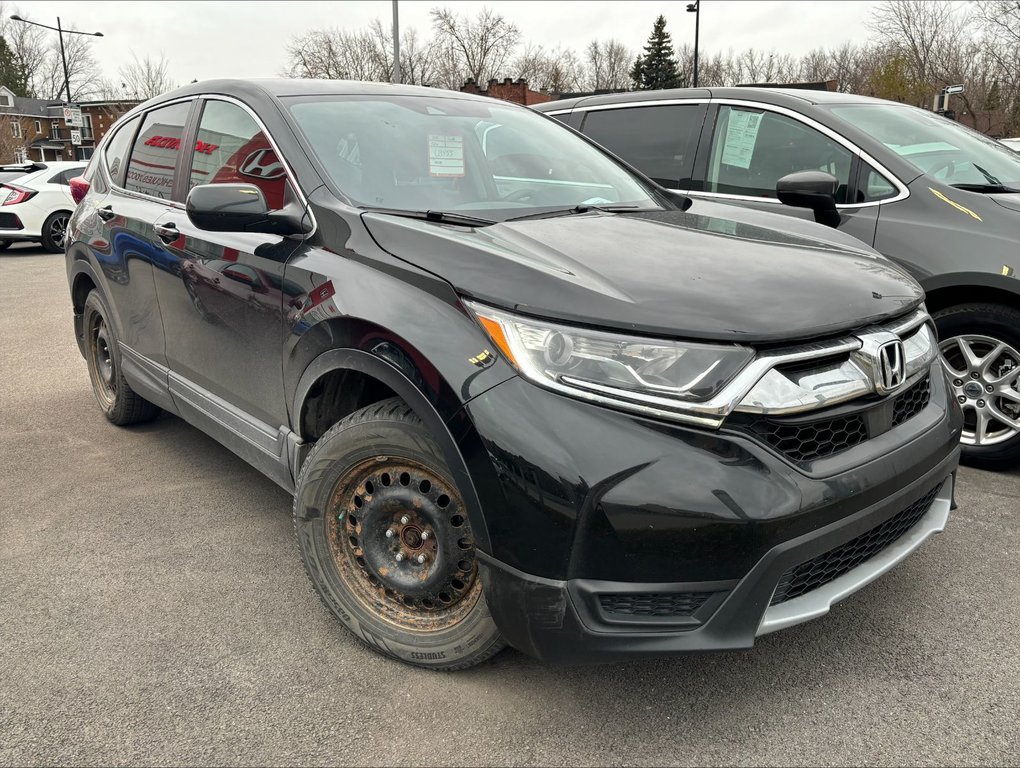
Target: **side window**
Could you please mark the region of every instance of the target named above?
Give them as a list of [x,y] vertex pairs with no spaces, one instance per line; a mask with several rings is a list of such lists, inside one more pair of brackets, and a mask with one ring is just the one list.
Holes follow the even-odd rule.
[[185,101],[151,111],[146,114],[132,149],[128,164],[125,185],[126,189],[162,199],[168,199],[172,196],[175,167],[191,102]]
[[633,165],[660,184],[670,188],[689,188],[696,148],[706,109],[704,105],[688,104],[597,110],[588,112],[583,125],[583,133]]
[[114,183],[119,186],[123,186],[123,174],[130,142],[139,123],[139,118],[135,118],[122,125],[107,143],[104,152],[106,167]]
[[84,167],[76,167],[60,172],[49,179],[48,182],[67,186],[70,184],[70,179],[81,175],[85,169]]
[[769,111],[726,106],[720,106],[713,139],[707,175],[707,191],[776,199],[776,182],[785,175],[803,170],[820,170],[831,174],[839,180],[837,202],[846,204],[852,153],[841,144],[795,119]]
[[246,110],[229,102],[210,100],[205,105],[200,123],[190,174],[188,189],[201,184],[232,183],[248,183],[261,188],[270,209],[283,208],[286,179],[286,172],[265,134]]
[[894,197],[897,193],[896,187],[868,163],[862,162],[860,172],[858,187],[856,194],[856,203],[874,202]]

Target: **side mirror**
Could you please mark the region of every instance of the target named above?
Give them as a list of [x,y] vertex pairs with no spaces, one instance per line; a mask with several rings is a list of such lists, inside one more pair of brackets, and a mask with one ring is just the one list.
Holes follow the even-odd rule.
[[781,203],[794,207],[811,209],[814,213],[816,222],[836,228],[842,220],[836,208],[836,195],[839,185],[838,179],[827,172],[809,170],[792,173],[779,179],[776,186],[777,196]]
[[186,209],[189,220],[199,229],[218,232],[250,232],[272,234],[284,236],[306,234],[310,229],[303,216],[301,207],[294,202],[289,202],[281,210],[270,211],[261,190],[253,184],[207,184],[194,187],[189,193],[186,202]]

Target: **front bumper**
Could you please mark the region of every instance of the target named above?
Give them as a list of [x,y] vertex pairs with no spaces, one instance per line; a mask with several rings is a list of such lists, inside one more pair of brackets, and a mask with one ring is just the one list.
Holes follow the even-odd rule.
[[504,383],[467,405],[484,450],[465,453],[481,503],[491,552],[479,554],[489,609],[509,642],[523,652],[553,662],[596,662],[643,656],[752,647],[757,636],[815,618],[907,557],[929,536],[943,529],[953,502],[953,479],[959,456],[960,413],[949,401],[940,368],[932,366],[932,400],[915,417],[867,443],[809,466],[796,466],[744,434],[682,429],[614,413],[542,391],[517,379]]

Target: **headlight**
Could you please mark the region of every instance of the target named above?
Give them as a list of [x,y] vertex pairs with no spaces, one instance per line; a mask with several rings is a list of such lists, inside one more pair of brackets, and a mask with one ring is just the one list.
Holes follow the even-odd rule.
[[566,326],[516,315],[470,302],[464,302],[476,315],[493,342],[525,377],[538,384],[579,397],[646,411],[683,411],[685,404],[705,401],[720,391],[755,355],[749,348],[732,345],[698,344],[632,336]]

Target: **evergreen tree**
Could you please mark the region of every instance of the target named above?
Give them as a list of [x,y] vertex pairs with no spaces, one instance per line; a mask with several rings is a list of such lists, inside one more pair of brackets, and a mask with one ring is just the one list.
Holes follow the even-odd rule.
[[637,90],[650,90],[681,87],[680,77],[670,34],[665,30],[666,22],[664,16],[660,15],[655,22],[652,33],[644,49],[645,53],[638,56],[631,71],[631,76]]
[[0,36],[0,85],[5,86],[18,96],[28,95],[28,76],[4,38]]

